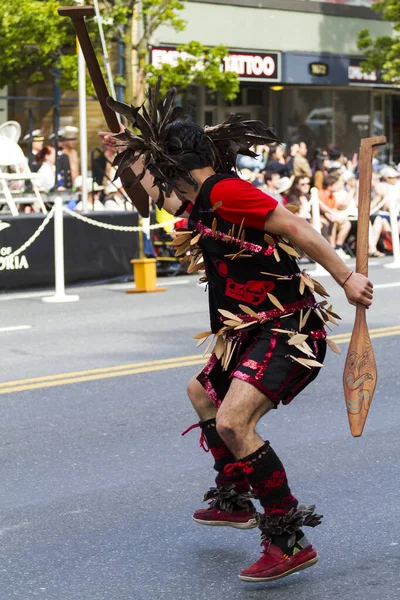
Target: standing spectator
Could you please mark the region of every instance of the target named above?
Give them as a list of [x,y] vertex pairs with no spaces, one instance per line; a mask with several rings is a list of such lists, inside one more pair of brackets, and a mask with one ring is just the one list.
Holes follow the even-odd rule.
[[36,160],[39,166],[37,171],[39,176],[37,184],[39,188],[39,190],[47,193],[55,189],[64,190],[64,186],[56,186],[56,154],[54,146],[46,145],[41,150],[36,153]]
[[343,186],[340,176],[336,175],[328,175],[324,180],[323,189],[319,190],[319,195],[321,215],[322,231],[323,234],[335,249],[339,257],[343,260],[347,260],[351,258],[344,250],[343,246],[351,229],[351,222],[338,208],[335,193],[341,190]]
[[288,204],[296,206],[298,209],[297,215],[305,219],[309,222],[311,222],[312,214],[311,216],[310,197],[310,179],[307,177],[295,177],[293,184],[289,191],[288,196]]
[[[79,160],[78,153],[75,147],[76,138],[78,131],[78,127],[67,126],[59,131],[59,139],[58,143],[61,153],[60,160],[61,166],[59,169],[60,172],[64,167],[67,170],[69,168],[71,183],[67,179],[67,171],[65,174],[66,179],[64,182],[65,188],[71,188],[72,184],[80,174]],[[61,164],[63,154],[65,156],[69,159],[65,162],[67,166],[65,167]]]
[[287,165],[289,169],[289,175],[291,176],[293,173],[293,165],[295,156],[296,156],[299,149],[299,144],[295,143],[293,143],[290,147],[290,152],[289,156],[287,160]]
[[27,159],[28,157],[29,166],[32,172],[37,172],[40,166],[39,162],[35,159],[38,152],[42,150],[44,146],[44,137],[40,129],[36,129],[29,133],[22,139],[21,144],[22,145],[26,144],[28,146],[28,150],[26,153]]
[[[73,184],[80,174],[78,153],[74,146],[78,129],[77,127],[67,126],[58,130],[57,137],[58,152],[57,157],[57,168],[59,185],[62,185],[66,189],[71,189]],[[54,140],[56,136],[53,132],[48,139]]]
[[306,144],[303,140],[299,145],[298,150],[293,162],[293,173],[295,177],[306,177],[311,178],[312,174],[310,165],[307,159],[308,149]]
[[285,153],[283,148],[281,145],[277,145],[271,152],[271,159],[268,163],[267,168],[269,172],[274,173],[278,173],[282,177],[290,177],[290,168],[285,160]]

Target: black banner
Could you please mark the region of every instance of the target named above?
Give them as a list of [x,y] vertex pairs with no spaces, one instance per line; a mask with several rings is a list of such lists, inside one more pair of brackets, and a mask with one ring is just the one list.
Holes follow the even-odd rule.
[[[132,275],[133,271],[129,260],[138,257],[138,233],[113,231],[87,224],[73,217],[64,215],[65,275],[66,284],[105,280],[124,275]],[[8,257],[27,241],[44,220],[44,216],[35,214],[15,217],[1,217],[0,224],[0,291],[4,291],[22,288],[43,287],[54,286],[54,223],[52,219],[45,229],[29,248],[14,258]],[[99,212],[86,215],[97,221],[123,226],[138,226],[138,216],[137,212]]]

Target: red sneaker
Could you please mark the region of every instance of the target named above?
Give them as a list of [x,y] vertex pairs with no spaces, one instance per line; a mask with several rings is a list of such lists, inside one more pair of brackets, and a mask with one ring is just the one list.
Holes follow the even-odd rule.
[[[277,546],[268,541],[264,543],[264,549],[260,558],[250,567],[241,571],[239,577],[242,581],[251,582],[267,582],[282,578],[298,571],[312,566],[318,562],[318,555],[315,549],[303,538],[300,543],[296,544],[297,551],[292,556],[288,556]],[[300,545],[303,540],[308,544],[304,548]]]
[[256,514],[256,510],[249,498],[249,493],[239,493],[233,484],[210,489],[205,495],[204,500],[211,500],[209,507],[205,509],[199,509],[193,514],[193,518],[198,524],[213,526],[227,526],[239,529],[250,529],[257,526]]
[[243,530],[255,528],[257,524],[255,517],[255,507],[247,509],[237,510],[230,512],[220,510],[211,506],[207,509],[198,509],[193,515],[193,519],[200,524],[212,526],[227,526]]

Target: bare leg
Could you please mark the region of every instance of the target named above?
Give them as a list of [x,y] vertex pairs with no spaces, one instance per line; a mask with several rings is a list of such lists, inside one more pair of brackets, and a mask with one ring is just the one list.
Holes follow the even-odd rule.
[[379,215],[375,219],[373,224],[369,226],[369,254],[373,254],[377,252],[377,244],[383,230],[383,220]]
[[209,397],[204,389],[195,376],[189,382],[187,386],[187,393],[193,405],[193,406],[201,421],[204,421],[215,418],[217,413],[217,409]]
[[260,418],[275,406],[273,402],[255,388],[246,382],[238,379],[233,379],[228,392],[217,414],[217,429],[219,434],[233,454],[238,458],[247,456],[258,450],[264,443],[255,430],[256,425]]
[[330,235],[328,236],[328,240],[332,247],[334,248],[336,247],[337,229],[337,223],[334,223]]
[[350,232],[351,228],[351,222],[349,221],[343,221],[341,222],[336,224],[338,229],[338,231],[336,241],[336,246],[343,246],[343,245],[347,238]]

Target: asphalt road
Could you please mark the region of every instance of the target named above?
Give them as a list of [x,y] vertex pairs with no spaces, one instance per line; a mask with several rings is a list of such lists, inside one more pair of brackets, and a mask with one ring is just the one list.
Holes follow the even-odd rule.
[[[400,445],[399,360],[400,338],[400,270],[386,271],[380,263],[371,265],[370,275],[376,285],[375,302],[367,317],[372,330],[399,326],[376,333],[373,343],[379,370],[379,383],[363,437],[357,440],[350,437],[341,386],[344,357],[329,353],[326,366],[317,381],[292,403],[265,418],[258,431],[270,441],[285,463],[293,491],[304,504],[314,503],[325,516],[323,526],[309,532],[321,556],[317,566],[273,584],[249,584],[238,581],[239,570],[252,564],[260,553],[259,532],[197,526],[191,519],[192,512],[201,506],[202,493],[213,483],[212,459],[199,448],[197,430],[182,438],[180,433],[196,420],[185,396],[185,382],[197,369],[200,358],[191,336],[207,329],[206,296],[194,278],[168,279],[168,292],[149,295],[126,295],[122,285],[79,288],[80,302],[60,305],[42,304],[40,294],[0,296],[0,427],[1,431],[0,558],[0,600],[211,600],[289,599],[304,600],[383,600],[400,598],[400,528],[399,521]],[[334,334],[351,332],[354,312],[330,278],[323,279],[343,320]],[[119,366],[146,363],[140,368]],[[345,355],[348,344],[340,344]]]

